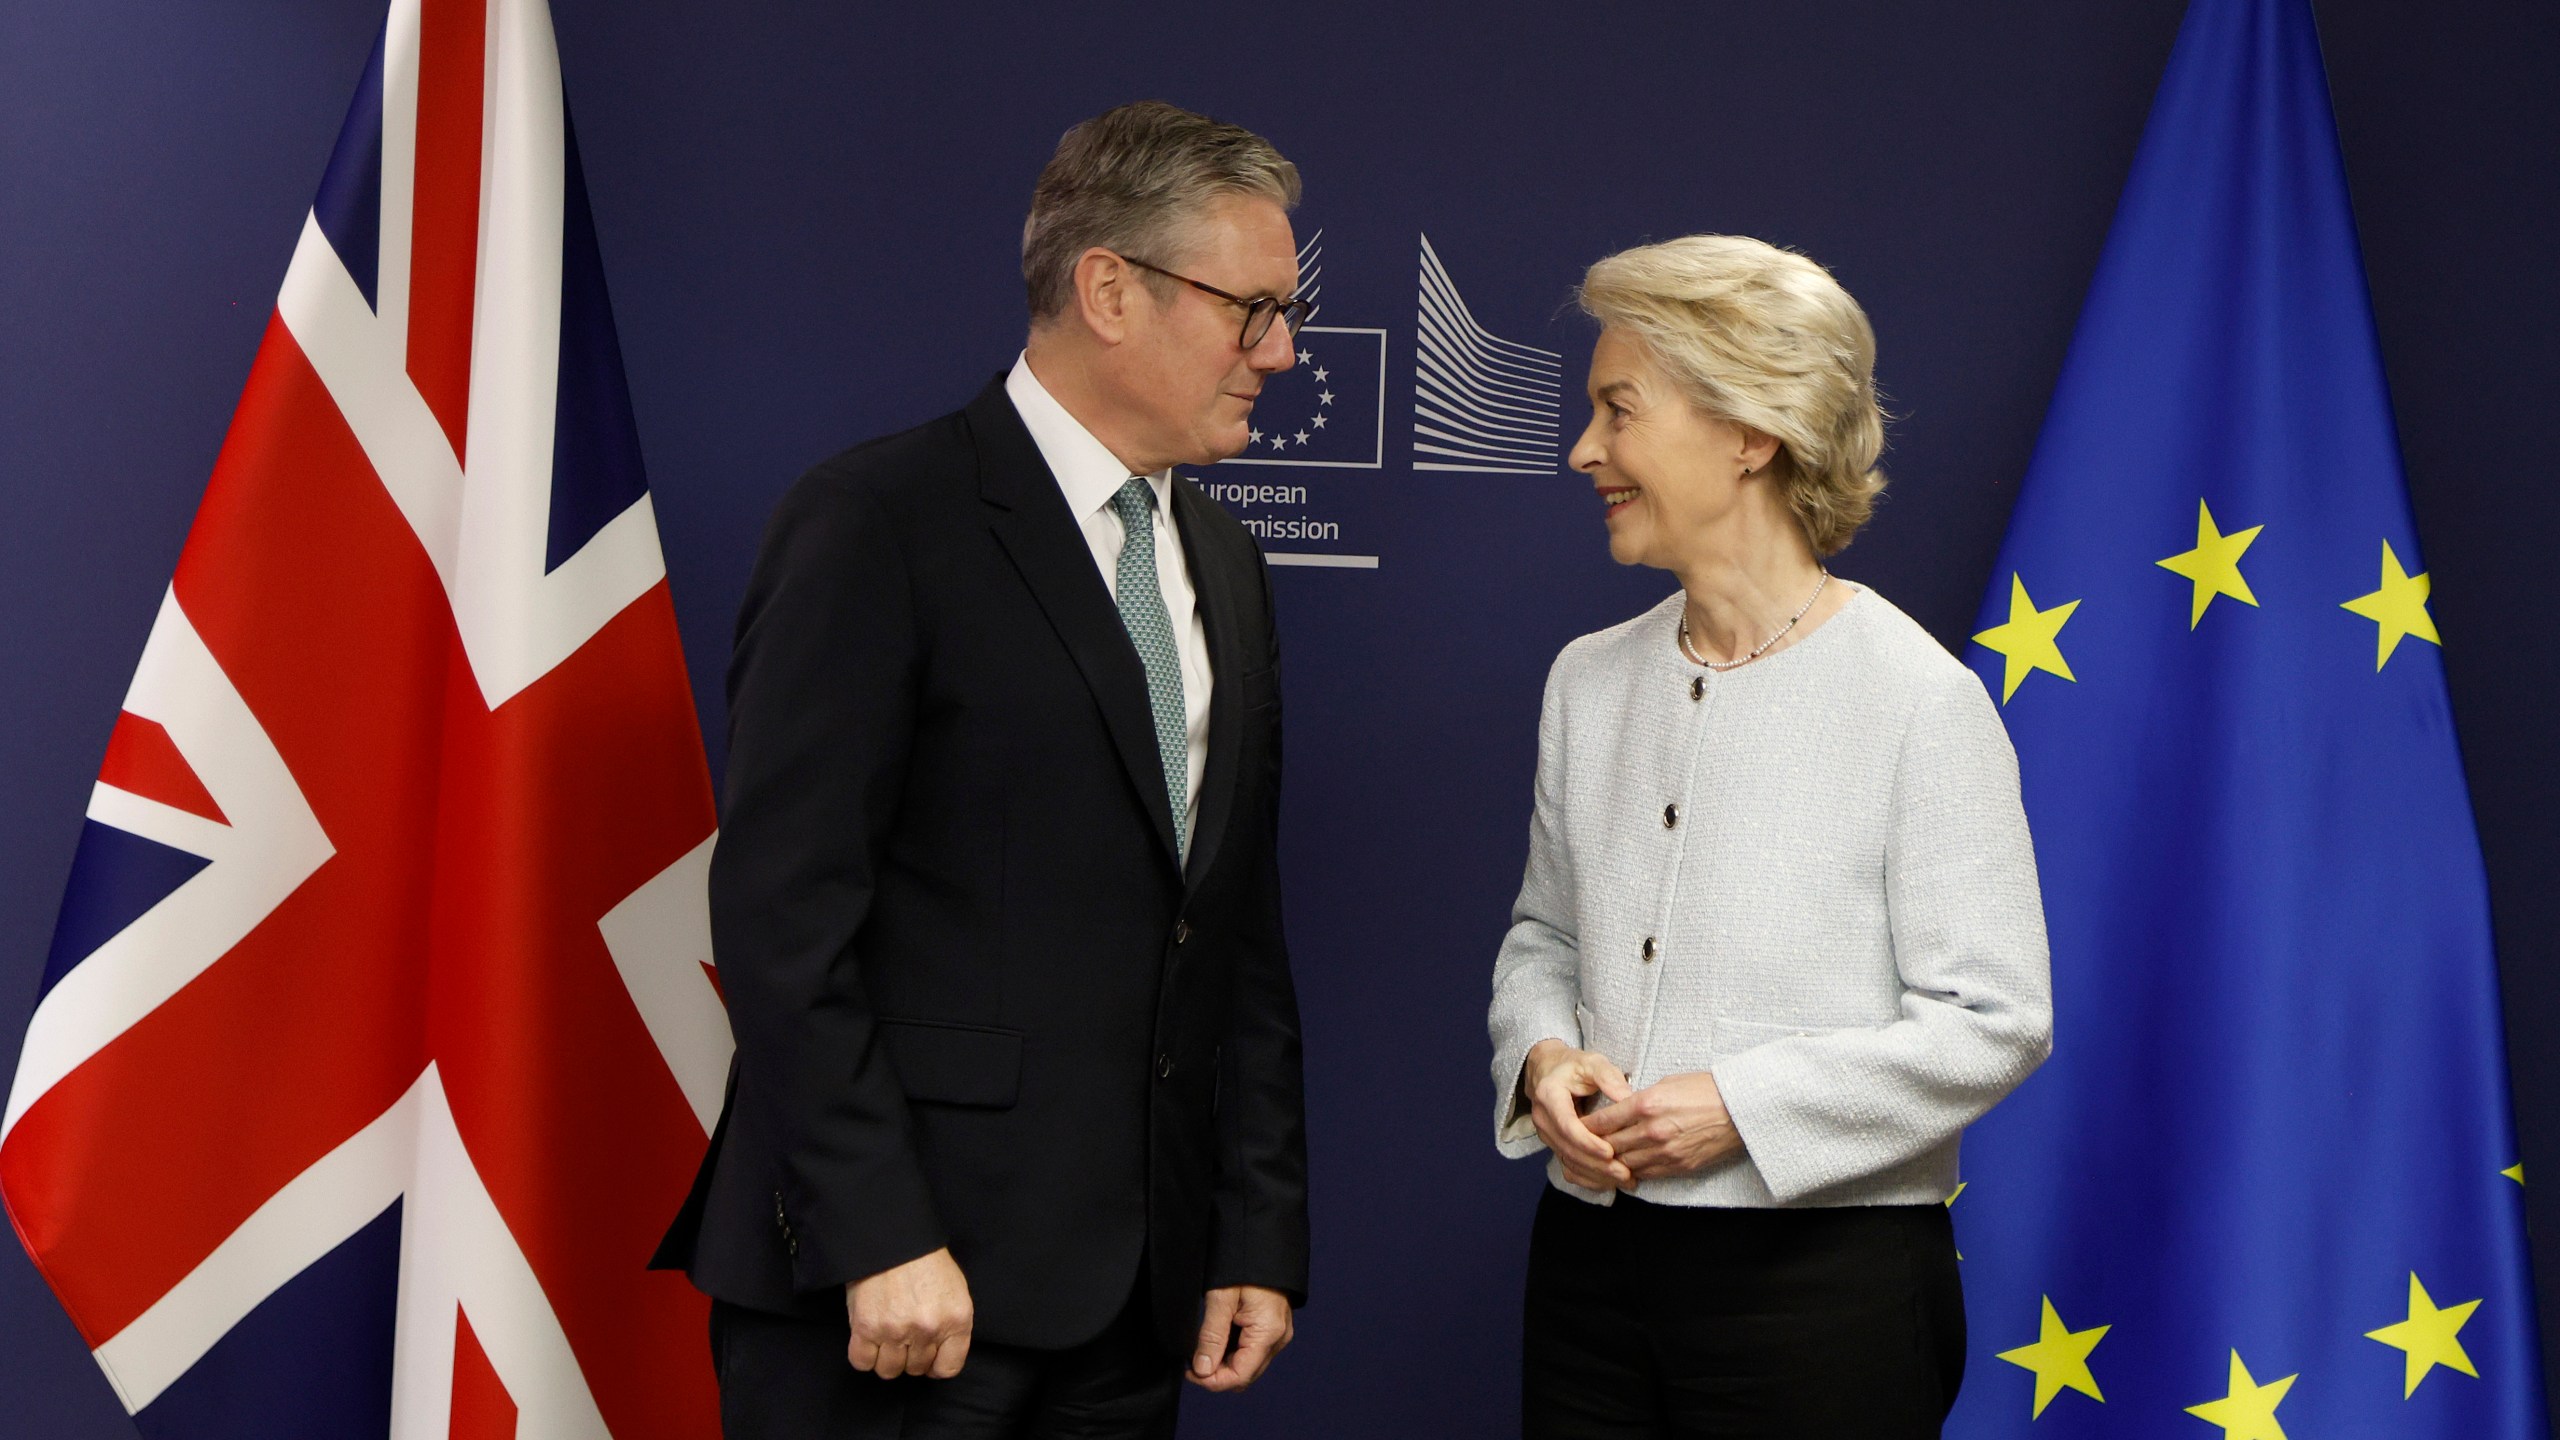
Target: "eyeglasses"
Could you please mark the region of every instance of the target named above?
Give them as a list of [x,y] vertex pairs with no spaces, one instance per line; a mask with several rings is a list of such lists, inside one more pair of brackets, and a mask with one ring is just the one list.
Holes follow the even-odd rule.
[[1250,351],[1267,336],[1275,315],[1283,320],[1290,336],[1297,335],[1315,308],[1308,300],[1265,296],[1249,299],[1125,254],[1122,259],[1135,266],[1183,283],[1219,299],[1241,307],[1244,312],[1238,343],[1241,349]]

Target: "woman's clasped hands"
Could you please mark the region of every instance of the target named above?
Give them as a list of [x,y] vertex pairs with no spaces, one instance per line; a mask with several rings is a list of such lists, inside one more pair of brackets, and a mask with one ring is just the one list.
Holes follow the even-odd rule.
[[1531,1049],[1521,1076],[1533,1123],[1573,1184],[1589,1190],[1631,1189],[1642,1181],[1692,1173],[1739,1153],[1744,1147],[1710,1072],[1671,1075],[1638,1091],[1610,1058],[1549,1037]]

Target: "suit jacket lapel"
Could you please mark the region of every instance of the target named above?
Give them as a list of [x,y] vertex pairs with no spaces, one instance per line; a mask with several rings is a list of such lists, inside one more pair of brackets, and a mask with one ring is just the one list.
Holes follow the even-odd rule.
[[1172,488],[1174,512],[1207,638],[1212,677],[1209,735],[1196,827],[1186,870],[1186,894],[1210,871],[1231,812],[1240,762],[1242,710],[1241,678],[1246,659],[1239,629],[1239,606],[1232,588],[1239,580],[1198,537],[1207,529],[1201,511],[1214,503],[1178,477]]
[[997,378],[965,411],[978,447],[981,498],[997,511],[991,527],[1091,688],[1128,775],[1150,816],[1168,860],[1178,855],[1143,668],[1080,529],[1054,477]]

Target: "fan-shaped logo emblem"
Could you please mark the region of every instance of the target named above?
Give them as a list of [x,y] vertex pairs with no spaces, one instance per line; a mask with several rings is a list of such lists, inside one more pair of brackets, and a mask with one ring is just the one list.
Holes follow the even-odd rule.
[[1493,336],[1478,325],[1425,234],[1420,243],[1414,469],[1546,475],[1558,470],[1562,384],[1561,354]]

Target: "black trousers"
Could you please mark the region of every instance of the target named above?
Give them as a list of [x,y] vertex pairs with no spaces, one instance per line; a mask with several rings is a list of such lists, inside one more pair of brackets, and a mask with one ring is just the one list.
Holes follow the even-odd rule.
[[975,1341],[960,1375],[946,1380],[907,1376],[890,1381],[852,1368],[847,1358],[849,1327],[842,1319],[830,1325],[714,1302],[709,1327],[725,1440],[1169,1440],[1174,1434],[1181,1369],[1156,1342],[1144,1284],[1101,1335],[1072,1349],[1053,1351]]
[[1939,1205],[1821,1209],[1715,1209],[1653,1205],[1621,1194],[1612,1207],[1589,1204],[1549,1187],[1534,1222],[1526,1294],[1522,1431],[1529,1440],[1616,1440],[1620,1437],[1785,1437],[1789,1440],[1934,1440],[1957,1395],[1965,1357],[1965,1319],[1950,1219]]

